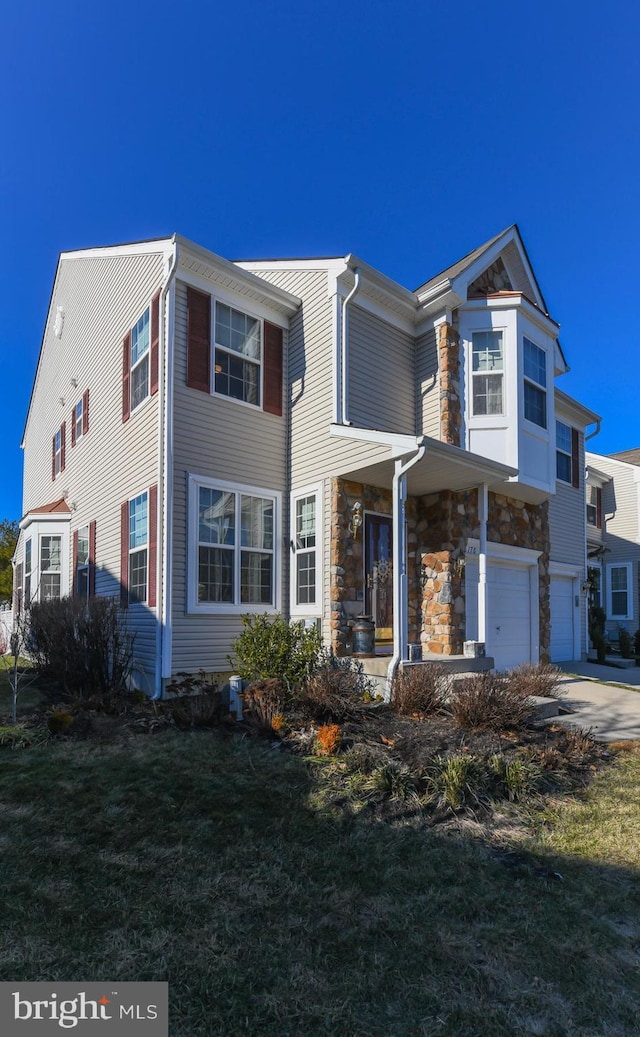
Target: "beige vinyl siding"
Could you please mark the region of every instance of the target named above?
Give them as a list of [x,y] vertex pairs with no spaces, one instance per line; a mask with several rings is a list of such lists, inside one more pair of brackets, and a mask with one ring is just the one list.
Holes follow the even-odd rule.
[[[202,668],[214,672],[229,671],[227,656],[233,642],[242,629],[241,617],[236,615],[189,613],[187,593],[188,476],[195,475],[280,492],[282,496],[277,533],[278,564],[276,574],[281,576],[281,604],[286,610],[288,582],[288,554],[282,550],[285,514],[287,503],[286,440],[286,411],[281,417],[221,396],[209,395],[186,386],[186,344],[187,322],[186,285],[178,279],[175,287],[173,505],[172,673]],[[251,303],[238,299],[237,308],[251,312]],[[284,375],[286,380],[287,333],[284,338]],[[282,318],[272,315],[272,322],[282,324]]]
[[[96,521],[96,593],[106,595],[120,595],[120,505],[158,481],[158,395],[148,399],[133,413],[128,423],[122,423],[122,343],[125,335],[150,303],[162,280],[163,254],[158,250],[147,254],[61,259],[51,305],[25,439],[24,513],[60,498],[65,494],[72,508],[70,532]],[[139,684],[152,691],[157,635],[156,610],[137,604],[128,610],[128,626],[135,639],[134,651]],[[71,447],[71,408],[89,388],[89,432]],[[54,481],[51,476],[51,440],[62,421],[66,421],[66,468]],[[53,328],[58,305],[66,311],[61,339],[55,337]]]
[[440,403],[439,396],[440,392],[437,343],[437,329],[433,328],[418,337],[416,345],[416,393],[417,433],[440,439]]
[[[631,582],[633,605],[633,618],[623,623],[632,634],[640,627],[640,605],[638,584],[640,579],[640,548],[639,505],[640,485],[636,480],[640,475],[640,467],[597,455],[587,458],[597,469],[610,475],[613,481],[606,484],[602,490],[603,542],[607,550],[602,560],[603,583],[605,587],[604,605],[607,605],[606,586],[609,574],[608,565],[632,562]],[[617,627],[617,621],[610,621],[607,625],[611,628]]]
[[348,355],[349,359],[349,420],[356,426],[403,434],[416,435],[415,406],[415,357],[414,338],[352,303],[348,317],[349,337]]

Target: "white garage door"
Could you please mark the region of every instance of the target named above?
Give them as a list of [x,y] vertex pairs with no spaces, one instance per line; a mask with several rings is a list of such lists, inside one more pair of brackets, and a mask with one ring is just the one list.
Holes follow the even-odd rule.
[[573,659],[575,655],[574,642],[574,590],[572,577],[551,576],[550,589],[551,651],[551,660],[555,662],[568,661]]
[[[496,669],[503,670],[532,660],[531,631],[531,604],[529,567],[490,561],[487,568],[488,602],[486,654],[494,658]],[[466,571],[466,620],[467,640],[477,640],[477,602],[478,568],[477,561],[467,558]]]

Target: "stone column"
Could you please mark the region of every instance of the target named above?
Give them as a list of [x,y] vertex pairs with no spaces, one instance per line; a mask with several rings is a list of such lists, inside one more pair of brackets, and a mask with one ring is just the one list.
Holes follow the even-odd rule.
[[444,442],[462,447],[461,437],[462,427],[460,383],[460,356],[458,332],[447,322],[438,325],[438,359],[440,382],[440,437]]

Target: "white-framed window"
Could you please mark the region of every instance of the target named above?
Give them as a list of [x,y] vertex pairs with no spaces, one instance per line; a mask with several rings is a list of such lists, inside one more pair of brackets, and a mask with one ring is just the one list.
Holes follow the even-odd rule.
[[321,615],[322,607],[321,579],[322,571],[321,551],[322,535],[322,487],[317,485],[294,491],[291,500],[291,537],[292,555],[291,578],[291,615]]
[[472,414],[475,416],[504,414],[504,361],[503,332],[499,330],[472,332]]
[[148,307],[131,330],[131,377],[130,381],[131,405],[131,412],[150,396],[150,308]]
[[39,600],[45,601],[61,598],[62,564],[62,537],[58,535],[41,535],[40,540],[40,577]]
[[214,362],[214,384],[216,393],[259,407],[261,406],[262,325],[262,321],[216,300],[215,307],[214,332],[215,355]]
[[633,618],[632,584],[632,562],[616,564],[612,563],[607,565],[607,618],[611,620],[625,620]]
[[542,428],[547,429],[547,392],[546,355],[545,351],[524,336],[523,343],[524,385],[524,415],[526,419]]
[[83,429],[84,425],[83,418],[84,405],[83,398],[80,399],[73,409],[73,443],[76,444],[83,434]]
[[573,479],[572,462],[572,428],[560,421],[556,421],[556,470],[557,478],[562,481],[571,484]]
[[32,569],[33,565],[32,554],[32,539],[27,539],[25,543],[24,570],[24,602],[26,607],[30,605],[32,594]]
[[128,599],[130,603],[143,603],[147,601],[148,553],[148,493],[146,491],[133,499],[129,501],[129,560],[128,583]]
[[601,510],[601,506],[602,492],[601,488],[588,484],[586,488],[586,514],[587,524],[600,529],[602,525]]
[[63,460],[63,429],[62,427],[55,432],[54,441],[54,447],[53,472],[54,478],[58,476],[63,469],[62,458]]
[[89,568],[90,564],[89,549],[89,526],[87,525],[78,529],[77,538],[77,554],[75,579],[76,583],[75,590],[77,597],[86,598],[89,596]]
[[190,476],[189,607],[191,611],[225,612],[274,611],[279,605],[279,563],[278,528],[280,508],[280,495],[274,491]]

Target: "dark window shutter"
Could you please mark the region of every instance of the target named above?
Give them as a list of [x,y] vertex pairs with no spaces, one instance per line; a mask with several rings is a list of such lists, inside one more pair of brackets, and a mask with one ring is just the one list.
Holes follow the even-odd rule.
[[89,565],[89,596],[95,596],[96,544],[96,520],[90,522],[89,527],[89,555],[88,559]]
[[78,559],[78,532],[77,530],[73,532],[72,543],[72,589],[71,593],[74,598],[77,594],[77,581]]
[[55,480],[56,474],[55,468],[56,442],[56,436],[54,435],[52,439],[52,479]]
[[122,608],[127,608],[128,604],[128,584],[129,562],[129,501],[125,501],[121,506],[121,551],[120,574],[120,603]]
[[61,436],[61,464],[60,471],[63,472],[66,466],[66,422],[63,422],[60,430]]
[[572,483],[573,487],[578,488],[580,485],[580,460],[579,437],[578,429],[572,428]]
[[283,412],[282,407],[283,355],[283,332],[281,328],[264,321],[264,400],[263,409],[267,412],[281,416]]
[[154,297],[151,304],[151,330],[150,353],[150,394],[154,396],[158,391],[159,375],[159,341],[160,337],[159,326],[159,311],[160,291]]
[[596,490],[596,524],[597,528],[602,529],[602,489],[598,487]]
[[149,496],[148,519],[149,523],[148,534],[148,603],[149,607],[155,607],[157,602],[157,520],[158,488],[155,484],[149,488]]
[[129,331],[123,340],[122,379],[122,421],[125,422],[129,420],[130,414],[130,404],[131,350],[131,334]]
[[76,420],[75,422],[76,414],[76,410],[75,406],[72,410],[71,419],[71,441],[72,449],[76,444]]
[[83,393],[83,410],[82,427],[83,435],[87,435],[89,428],[89,388]]
[[186,384],[190,387],[210,394],[211,368],[211,297],[190,287],[187,287],[187,369]]

